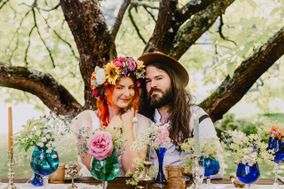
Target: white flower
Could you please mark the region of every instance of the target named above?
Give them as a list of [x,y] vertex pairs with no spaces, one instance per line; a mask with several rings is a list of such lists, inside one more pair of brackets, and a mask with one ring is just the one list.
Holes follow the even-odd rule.
[[47,138],[45,137],[43,137],[42,140],[43,143],[47,142]]
[[41,134],[42,133],[38,130],[39,131],[36,131],[35,135],[40,136]]
[[41,141],[40,143],[39,141],[38,146],[42,148],[43,146],[44,148],[44,145]]
[[50,139],[51,137],[48,133],[46,136],[46,139]]
[[97,66],[95,68],[96,85],[102,85],[106,80],[105,70],[104,69]]

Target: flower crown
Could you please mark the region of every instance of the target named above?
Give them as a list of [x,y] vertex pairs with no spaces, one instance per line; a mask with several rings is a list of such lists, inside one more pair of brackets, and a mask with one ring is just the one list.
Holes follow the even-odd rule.
[[106,64],[104,68],[103,68],[96,66],[94,71],[91,75],[91,89],[93,90],[93,94],[96,98],[101,99],[104,97],[104,87],[106,87],[110,85],[115,85],[118,79],[122,77],[134,77],[137,81],[137,87],[141,87],[141,81],[138,80],[145,78],[145,66],[142,61],[135,60],[134,58],[130,57],[120,57],[114,59],[110,62]]

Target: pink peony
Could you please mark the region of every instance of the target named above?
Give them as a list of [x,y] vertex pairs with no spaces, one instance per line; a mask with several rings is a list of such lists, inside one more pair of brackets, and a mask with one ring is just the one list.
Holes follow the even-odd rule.
[[112,137],[110,133],[103,131],[96,131],[94,135],[89,139],[88,144],[89,154],[90,154],[95,158],[99,160],[103,160],[110,156],[112,153],[114,146],[113,147]]
[[136,62],[132,57],[128,57],[127,60],[128,64],[127,62],[127,67],[128,71],[134,71],[135,70],[137,66]]
[[165,145],[170,142],[169,133],[169,132],[166,126],[159,126],[161,127],[157,127],[157,129],[158,137],[157,137],[155,142],[157,146],[161,146]]

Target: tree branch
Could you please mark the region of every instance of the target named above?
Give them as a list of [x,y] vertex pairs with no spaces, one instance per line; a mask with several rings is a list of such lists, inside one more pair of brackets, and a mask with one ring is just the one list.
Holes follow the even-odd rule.
[[183,23],[193,15],[198,12],[203,10],[211,4],[216,1],[219,1],[217,0],[190,0],[188,3],[178,10],[179,14],[178,22]]
[[168,53],[172,46],[172,42],[176,33],[178,29],[175,22],[176,21],[177,1],[178,0],[161,0],[160,2],[158,18],[153,33],[144,50],[144,52],[150,52],[156,50],[163,51],[161,52]]
[[234,0],[224,0],[220,1],[216,1],[208,6],[205,10],[200,11],[193,16],[185,25],[180,28],[176,36],[175,37],[173,44],[173,48],[170,49],[170,53],[169,54],[177,59],[179,59],[194,42],[205,32],[212,26],[218,17],[218,16],[222,15],[228,6],[234,2]]
[[0,86],[22,90],[30,93],[36,96],[41,99],[44,104],[50,109],[55,112],[62,115],[69,115],[74,116],[80,111],[82,107],[71,94],[50,75],[34,70],[29,69],[25,67],[8,66],[0,62]]
[[246,93],[260,76],[266,71],[284,54],[284,50],[283,46],[284,42],[284,27],[283,27],[272,37],[252,55],[247,59],[241,63],[241,65],[236,69],[232,78],[228,75],[217,89],[206,99],[200,104],[208,113],[214,122],[215,120],[221,119],[224,114],[243,97]]
[[111,34],[113,38],[114,41],[121,25],[124,15],[131,1],[132,0],[124,0],[120,8],[116,19],[111,31]]
[[84,83],[85,99],[85,103],[84,107],[90,109],[95,109],[95,99],[93,98],[92,91],[90,87],[90,77],[93,70],[96,65],[101,66],[105,64],[111,59],[115,57],[116,55],[115,45],[104,18],[97,1],[89,0],[71,0],[73,1],[65,0],[60,0],[61,7],[63,11],[65,18],[74,37],[80,56],[80,64],[79,64],[81,73]]
[[140,32],[140,31],[135,21],[131,12],[131,11],[134,7],[133,8],[132,4],[128,10],[129,17],[132,24],[139,38],[141,39],[144,44],[146,44],[146,41]]

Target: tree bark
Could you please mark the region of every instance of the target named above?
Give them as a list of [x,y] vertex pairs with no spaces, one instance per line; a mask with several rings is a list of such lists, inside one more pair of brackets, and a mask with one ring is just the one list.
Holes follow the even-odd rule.
[[160,3],[158,18],[153,33],[144,50],[144,52],[150,52],[158,50],[167,54],[172,47],[172,42],[176,33],[178,28],[176,27],[175,23],[175,19],[177,8],[177,0],[161,0]]
[[236,69],[232,78],[228,75],[217,89],[206,99],[200,105],[206,110],[213,121],[215,121],[222,118],[223,114],[224,114],[241,99],[260,76],[265,72],[284,54],[284,50],[283,46],[284,42],[284,26],[279,31],[262,46],[251,56],[240,64],[240,66]]
[[49,109],[58,114],[65,115],[73,116],[77,114],[82,108],[82,107],[76,100],[63,86],[56,82],[56,81],[51,75],[37,71],[29,69],[25,67],[8,66],[1,63],[0,66],[0,86],[12,88],[17,89],[28,92],[36,96],[41,99],[41,100]]
[[173,48],[171,48],[169,54],[177,59],[178,59],[187,51],[190,46],[196,42],[202,34],[206,32],[215,22],[217,18],[225,12],[226,8],[234,2],[234,0],[224,0],[220,1],[216,1],[213,3],[209,4],[207,8],[203,10],[198,12],[181,27],[178,32],[173,42]]
[[116,56],[115,44],[105,22],[104,18],[97,1],[85,0],[86,1],[74,0],[71,1],[67,0],[60,0],[61,5],[65,18],[74,37],[80,56],[80,64],[79,64],[82,77],[84,82],[85,100],[84,109],[95,109],[95,99],[92,94],[92,91],[90,87],[90,77],[96,65],[102,66],[108,62],[108,61]]

